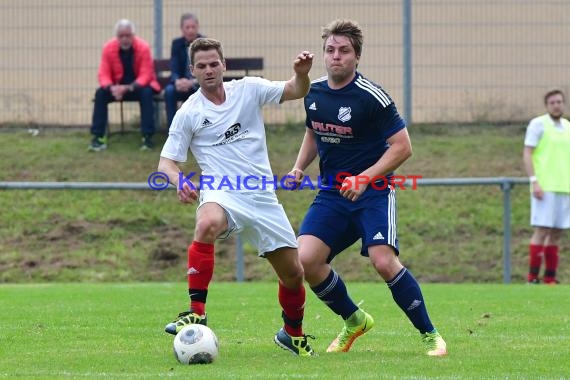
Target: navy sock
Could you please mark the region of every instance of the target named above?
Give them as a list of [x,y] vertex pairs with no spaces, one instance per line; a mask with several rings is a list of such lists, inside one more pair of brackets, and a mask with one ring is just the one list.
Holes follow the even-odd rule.
[[430,320],[421,291],[418,283],[411,273],[404,267],[393,279],[386,282],[390,289],[394,300],[407,316],[414,326],[421,333],[431,332],[435,329]]
[[345,320],[349,318],[358,308],[349,296],[345,284],[338,274],[333,270],[332,270],[324,281],[311,289],[321,301],[322,301],[334,312]]

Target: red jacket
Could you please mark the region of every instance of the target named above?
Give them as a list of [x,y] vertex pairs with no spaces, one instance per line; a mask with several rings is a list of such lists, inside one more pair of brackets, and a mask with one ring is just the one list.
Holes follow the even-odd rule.
[[[161,88],[159,83],[157,82],[154,68],[154,64],[149,45],[142,39],[135,36],[133,41],[135,81],[141,86],[151,86],[156,92],[160,92]],[[103,47],[100,66],[98,73],[98,79],[101,87],[105,87],[116,84],[119,84],[123,75],[123,68],[119,54],[120,46],[118,39],[115,38],[105,43]]]

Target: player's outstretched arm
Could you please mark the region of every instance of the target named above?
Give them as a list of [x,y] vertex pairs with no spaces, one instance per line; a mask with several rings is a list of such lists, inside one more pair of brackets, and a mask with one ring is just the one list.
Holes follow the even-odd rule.
[[290,80],[286,82],[282,97],[281,96],[280,102],[303,98],[309,92],[310,84],[309,72],[312,66],[313,58],[313,54],[307,51],[303,51],[295,59],[293,67],[295,74]]

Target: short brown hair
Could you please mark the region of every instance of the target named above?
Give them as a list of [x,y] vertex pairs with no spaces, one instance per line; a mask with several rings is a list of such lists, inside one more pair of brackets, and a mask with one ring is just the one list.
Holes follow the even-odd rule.
[[220,41],[210,38],[198,38],[192,42],[189,48],[190,58],[190,64],[193,65],[194,61],[195,53],[198,51],[205,51],[215,49],[218,53],[222,62],[224,62],[223,49]]
[[546,105],[548,101],[549,98],[556,95],[561,95],[563,99],[564,102],[565,100],[565,96],[562,90],[558,89],[553,89],[549,91],[544,95],[544,104]]
[[324,52],[326,40],[332,35],[341,35],[347,37],[350,41],[354,49],[357,56],[360,57],[362,52],[363,38],[363,34],[361,29],[359,25],[355,22],[351,20],[337,19],[328,25],[324,27],[322,31],[323,47]]

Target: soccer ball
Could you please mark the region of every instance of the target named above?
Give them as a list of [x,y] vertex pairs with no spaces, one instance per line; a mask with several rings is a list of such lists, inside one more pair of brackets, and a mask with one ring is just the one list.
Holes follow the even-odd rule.
[[182,364],[207,364],[213,362],[218,355],[218,339],[212,330],[206,326],[198,324],[190,324],[178,332],[174,339],[173,345],[175,358]]

